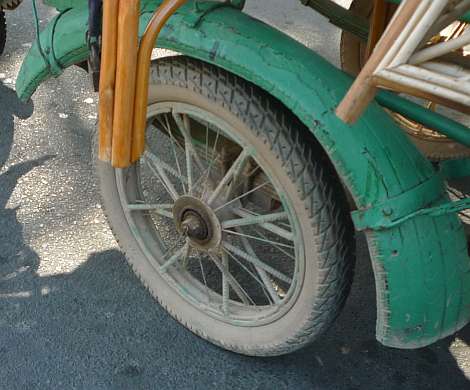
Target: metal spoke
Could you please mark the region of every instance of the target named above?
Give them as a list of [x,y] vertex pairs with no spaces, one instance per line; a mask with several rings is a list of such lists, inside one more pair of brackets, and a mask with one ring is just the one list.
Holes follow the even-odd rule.
[[227,250],[236,255],[254,264],[255,266],[260,268],[281,280],[290,284],[292,283],[292,279],[284,274],[263,262],[258,258],[251,255],[245,252],[229,243],[225,242],[224,241],[223,245]]
[[209,293],[209,289],[207,283],[206,276],[205,278],[205,273],[201,258],[202,257],[198,256],[199,265],[200,267],[201,273],[205,288],[206,295],[209,303],[211,302],[210,294]]
[[173,208],[173,204],[152,204],[138,203],[136,204],[129,204],[128,203],[127,208],[132,211],[146,211],[158,209],[161,210],[166,210],[171,209]]
[[157,214],[168,218],[173,219],[174,217],[172,212],[167,210],[174,208],[173,207],[173,205],[169,204],[147,204],[141,203],[143,204],[129,204],[126,206],[129,211],[139,211],[143,212],[148,211],[152,211]]
[[[167,114],[163,114],[160,116],[156,117],[156,121],[158,121],[163,128],[165,130],[157,129],[163,132],[166,132],[172,135],[171,128],[171,127],[169,123]],[[175,143],[183,152],[184,150],[184,148],[182,144],[175,138]],[[165,118],[166,124],[162,122],[161,116],[163,116]],[[157,128],[155,121],[151,124]]]
[[[295,257],[291,254],[290,254],[285,250],[283,248],[279,247],[279,243],[273,244],[275,243],[271,244],[282,253],[288,257],[295,261]],[[260,235],[260,237],[264,238],[264,239],[268,240],[268,239],[265,235],[255,228],[256,233]]]
[[[169,190],[166,185],[164,181],[161,178],[157,170],[156,169],[144,155],[143,157],[145,162],[154,175],[163,186],[166,192],[169,192]],[[153,191],[153,189],[152,188],[152,192],[156,193],[158,192]]]
[[[170,128],[167,115],[166,113],[156,117],[157,120],[165,129],[168,133],[170,130]],[[165,124],[162,120],[162,116],[165,120]]]
[[295,247],[291,245],[281,243],[270,240],[266,238],[263,238],[241,233],[238,231],[230,230],[226,229],[222,229],[225,233],[238,236],[247,238],[255,240],[273,245],[276,245],[292,249],[295,249]]
[[[268,292],[275,303],[279,303],[281,300],[279,296],[274,288],[272,280],[264,270],[260,268],[255,266],[256,270],[264,284]],[[260,261],[254,249],[246,237],[242,236],[241,239],[243,245],[248,254],[256,258]],[[240,228],[238,228],[238,233],[243,234],[243,230]]]
[[227,229],[233,227],[255,225],[257,225],[287,240],[292,241],[294,240],[294,236],[292,232],[284,229],[277,226],[272,223],[273,222],[289,218],[287,212],[281,212],[264,215],[259,215],[240,209],[232,209],[233,213],[241,217],[241,218],[230,220],[225,221],[221,224],[223,229]]
[[185,245],[176,252],[161,266],[160,267],[160,271],[164,273],[166,273],[169,267],[173,265],[181,259],[184,261],[189,255],[189,243],[186,243]]
[[165,171],[160,163],[160,161],[157,156],[150,152],[146,151],[144,155],[146,161],[149,167],[161,182],[164,186],[169,194],[172,198],[175,202],[179,197],[179,195],[170,179],[166,174]]
[[[249,179],[260,169],[259,165],[256,166],[256,167],[246,174],[242,175],[244,180],[240,182],[237,186],[231,186],[231,195],[226,198],[230,199],[232,195],[236,194],[239,188]],[[255,187],[257,188],[246,193],[241,195],[235,199],[230,200],[229,202],[219,207],[218,209],[220,209],[236,201],[237,200],[241,199],[265,186],[266,185],[270,183],[263,183],[265,184]]]
[[189,191],[188,189],[188,194],[191,196],[193,193],[193,167],[190,149],[186,147],[186,161],[187,169],[188,185]]
[[[162,126],[165,131],[169,132],[168,126],[162,121],[160,116],[158,116],[155,118],[157,122],[159,122],[161,126]],[[152,121],[153,126],[157,128],[157,126],[154,120],[153,123]]]
[[250,157],[250,153],[248,150],[244,149],[239,156],[232,165],[228,171],[219,183],[209,198],[207,202],[209,206],[213,204],[215,200],[219,197],[224,189],[229,183],[230,181],[235,182],[237,181],[239,176],[242,172],[247,162]]
[[[185,186],[185,182],[183,179],[183,175],[175,147],[175,142],[177,145],[177,142],[171,130],[172,129],[169,129],[170,139],[172,141],[170,141],[172,148],[178,171],[179,175],[183,188],[183,192],[186,194],[191,192],[192,179],[192,175],[191,177],[188,170],[188,174],[187,172],[188,177],[187,181],[189,185],[189,191],[187,191]],[[186,154],[188,153],[187,151]]]
[[261,184],[247,192],[235,198],[220,206],[214,210],[216,212],[232,204],[237,201],[238,201],[247,196],[270,184],[269,182],[264,182],[266,183]]
[[206,162],[208,159],[208,154],[209,138],[209,127],[206,123],[206,129],[205,146],[205,154]]
[[216,255],[209,253],[209,255],[215,264],[222,274],[225,274],[226,279],[230,286],[233,290],[238,296],[244,304],[249,305],[251,304],[256,305],[255,303],[239,283],[233,276]]
[[[223,312],[228,316],[229,310],[230,286],[226,273],[222,272],[222,291],[223,305],[222,303]],[[225,252],[222,256],[222,266],[230,272],[229,265],[229,261],[228,257],[226,253]]]
[[263,281],[262,281],[251,271],[240,261],[231,253],[227,250],[223,248],[225,254],[226,254],[231,257],[234,261],[258,283],[261,287],[265,296],[270,303],[276,302],[277,301],[273,300],[266,288],[266,287]]
[[162,160],[157,156],[151,152],[150,153],[148,150],[144,153],[148,154],[147,157],[151,159],[153,163],[157,164],[174,177],[178,179],[182,182],[184,188],[184,184],[188,184],[188,179],[183,175],[178,172],[180,171],[175,170],[173,167]]
[[[203,191],[200,198],[204,198],[206,190],[206,187],[209,181],[214,162],[217,160],[217,154],[216,152],[220,134],[218,130],[216,136],[216,137],[213,148],[213,153],[212,151],[213,156],[206,171],[204,173],[200,178],[200,179],[204,178]],[[199,183],[199,179],[198,181],[195,185],[195,188],[198,183]]]
[[[175,121],[180,131],[184,138],[185,142],[185,147],[186,165],[188,181],[188,194],[192,196],[193,190],[193,168],[192,155],[194,155],[195,159],[199,159],[198,156],[193,145],[191,133],[189,127],[189,122],[186,115],[184,122],[181,118],[180,114],[173,112],[172,114]],[[203,164],[199,161],[200,168]]]
[[[172,111],[172,115],[180,131],[184,138],[185,142],[185,149],[189,149],[190,155],[192,155],[199,169],[203,172],[204,166],[201,159],[194,146],[192,137],[190,129],[189,119],[187,115],[181,114],[174,111]],[[184,115],[184,121],[180,116]]]
[[[202,174],[199,177],[195,182],[193,186],[194,190],[198,188],[201,184],[201,192],[200,199],[204,199],[205,198],[205,194],[207,191],[208,184],[210,188],[213,188],[212,183],[210,179],[211,171],[212,167],[210,165],[209,168]],[[217,160],[217,157],[213,160],[213,161]]]
[[[252,160],[249,160],[244,163],[238,175],[233,177],[230,183],[224,196],[224,201],[227,201],[231,199],[236,195],[238,190],[251,176],[257,170],[251,170],[251,172],[245,172],[246,168],[250,168]],[[247,195],[237,198],[237,200],[242,198]],[[232,201],[227,202],[232,204]],[[259,188],[255,189],[258,190]]]

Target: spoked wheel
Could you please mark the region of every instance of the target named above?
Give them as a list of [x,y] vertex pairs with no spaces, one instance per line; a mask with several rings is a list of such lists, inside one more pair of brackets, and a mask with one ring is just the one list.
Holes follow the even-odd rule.
[[104,206],[111,226],[134,269],[155,297],[171,315],[196,334],[226,349],[249,355],[277,355],[291,352],[310,342],[330,325],[337,315],[348,293],[354,260],[352,230],[342,189],[321,150],[308,139],[300,123],[285,112],[284,108],[247,83],[217,68],[181,56],[153,63],[148,114],[147,147],[142,159],[128,170],[114,170],[108,164],[98,163]]

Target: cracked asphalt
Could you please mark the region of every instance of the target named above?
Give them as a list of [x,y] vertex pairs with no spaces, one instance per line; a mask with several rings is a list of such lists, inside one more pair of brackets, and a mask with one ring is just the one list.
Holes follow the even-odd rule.
[[[342,315],[328,333],[310,347],[288,356],[265,359],[249,358],[223,351],[195,337],[174,321],[157,305],[132,273],[115,242],[100,208],[98,191],[90,159],[90,135],[96,123],[96,95],[90,91],[86,73],[73,67],[60,78],[47,81],[28,104],[20,104],[14,92],[14,82],[22,60],[34,36],[29,2],[25,2],[17,11],[7,14],[9,35],[5,53],[0,59],[0,389],[290,389],[470,389],[470,327],[430,347],[414,351],[403,351],[384,348],[375,341],[375,294],[373,277],[364,241],[359,237],[358,265],[353,290]],[[321,53],[334,63],[338,62],[338,32],[323,19],[301,6],[297,0],[248,0],[248,11],[285,31]],[[54,11],[41,6],[42,25],[53,15]]]

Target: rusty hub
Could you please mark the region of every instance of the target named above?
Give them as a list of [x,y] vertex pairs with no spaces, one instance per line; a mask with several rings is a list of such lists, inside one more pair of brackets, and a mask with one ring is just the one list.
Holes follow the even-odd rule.
[[188,209],[182,216],[183,219],[181,223],[181,227],[184,235],[191,239],[203,242],[210,240],[210,236],[209,229],[206,222],[202,216],[195,210]]
[[207,251],[218,248],[220,244],[222,236],[222,229],[218,218],[212,209],[199,199],[189,196],[183,196],[176,201],[173,210],[174,222],[179,233],[187,238],[192,246],[199,249]]

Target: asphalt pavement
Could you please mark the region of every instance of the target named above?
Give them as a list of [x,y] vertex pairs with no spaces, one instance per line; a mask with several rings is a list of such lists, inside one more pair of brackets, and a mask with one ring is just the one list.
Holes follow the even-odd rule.
[[[328,333],[308,348],[287,356],[265,359],[244,357],[218,349],[193,335],[169,317],[153,300],[130,270],[107,225],[99,204],[98,188],[94,178],[90,153],[90,134],[96,123],[96,94],[90,91],[87,75],[79,68],[71,68],[60,78],[47,81],[28,104],[19,103],[14,92],[14,82],[21,62],[34,36],[30,3],[26,1],[19,9],[7,15],[9,32],[5,53],[0,59],[0,389],[271,389],[470,389],[470,327],[430,347],[414,351],[403,351],[385,348],[375,341],[375,298],[374,281],[365,244],[359,236],[358,264],[353,289],[342,315]],[[321,53],[334,63],[338,62],[338,32],[321,17],[300,5],[298,0],[248,0],[248,11],[283,30]],[[41,7],[43,25],[53,14],[52,10]]]

